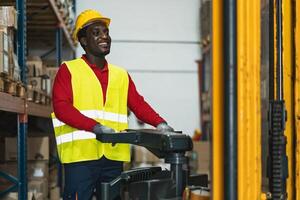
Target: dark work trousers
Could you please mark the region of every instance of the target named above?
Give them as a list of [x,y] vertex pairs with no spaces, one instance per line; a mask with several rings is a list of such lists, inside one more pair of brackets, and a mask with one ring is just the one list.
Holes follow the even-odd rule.
[[[120,175],[123,170],[123,162],[117,161],[113,161],[108,159],[103,156],[101,159],[92,161],[76,162],[77,163],[64,164],[65,175],[64,200],[91,200],[93,195],[96,194],[97,200],[101,200],[101,182],[108,182],[114,179]],[[119,196],[117,199],[121,199]]]

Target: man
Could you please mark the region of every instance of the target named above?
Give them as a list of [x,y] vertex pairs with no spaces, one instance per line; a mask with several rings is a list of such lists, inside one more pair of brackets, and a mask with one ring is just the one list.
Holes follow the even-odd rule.
[[65,173],[65,186],[64,199],[69,199],[90,200],[95,190],[97,198],[100,199],[100,186],[101,182],[107,182],[112,180],[121,174],[123,167],[123,162],[130,162],[130,150],[128,144],[118,144],[114,145],[101,143],[95,139],[97,134],[113,133],[120,134],[127,134],[125,133],[118,133],[128,128],[127,119],[127,108],[129,108],[140,120],[153,126],[163,132],[173,130],[150,106],[137,91],[133,82],[128,74],[124,69],[108,63],[104,57],[110,52],[111,39],[109,35],[109,29],[110,19],[102,16],[100,13],[94,10],[86,10],[79,15],[76,21],[74,35],[74,39],[80,42],[86,54],[77,59],[65,62],[61,65],[54,82],[53,91],[53,105],[54,113],[52,114],[58,152],[61,161],[64,165]]

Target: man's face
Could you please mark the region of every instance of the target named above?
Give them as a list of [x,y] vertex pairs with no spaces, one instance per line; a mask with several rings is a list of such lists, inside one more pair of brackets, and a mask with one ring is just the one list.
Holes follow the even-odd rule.
[[109,30],[107,26],[106,26],[104,22],[98,21],[88,26],[88,27],[86,31],[86,37],[84,38],[85,48],[86,53],[89,53],[97,57],[102,56],[104,56],[110,53],[111,39],[109,35]]

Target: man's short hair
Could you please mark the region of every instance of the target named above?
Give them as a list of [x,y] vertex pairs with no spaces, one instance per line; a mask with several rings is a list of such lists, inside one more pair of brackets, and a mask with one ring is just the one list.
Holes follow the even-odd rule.
[[86,37],[87,27],[82,28],[79,32],[78,31],[77,37],[80,44],[83,49],[85,49],[85,47],[80,43],[82,42],[80,42],[82,37]]

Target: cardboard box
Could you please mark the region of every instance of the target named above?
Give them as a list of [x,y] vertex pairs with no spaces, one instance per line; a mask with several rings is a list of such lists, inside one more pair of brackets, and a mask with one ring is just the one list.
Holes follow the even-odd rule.
[[8,50],[8,48],[9,44],[7,30],[6,28],[4,29],[0,29],[0,52],[4,52],[8,53],[9,48]]
[[[49,138],[47,137],[30,137],[28,138],[27,139],[27,159],[30,160],[49,160]],[[17,138],[13,137],[6,137],[5,140],[5,159],[9,161],[10,160],[17,160]]]
[[[49,176],[49,169],[48,165],[49,165],[48,161],[28,161],[27,164],[27,172],[28,180],[42,180],[44,179],[48,180]],[[0,171],[2,171],[13,176],[17,177],[18,165],[16,161],[10,161],[8,162],[7,162],[0,164]],[[1,185],[6,183],[7,184],[11,183],[8,180],[4,179],[0,179],[0,181]]]
[[196,153],[197,164],[197,173],[209,173],[210,167],[210,143],[207,141],[194,141],[193,144],[193,152]]
[[160,162],[160,159],[157,157],[155,155],[145,148],[140,146],[134,146],[134,161],[137,163],[153,163]]
[[50,79],[54,79],[56,75],[59,68],[57,67],[46,67],[44,71],[46,75],[48,75]]
[[15,6],[0,6],[0,27],[15,27],[13,28],[17,29],[17,13],[14,7]]
[[5,52],[1,52],[0,50],[0,73],[9,74],[9,55]]
[[43,81],[42,77],[29,77],[28,80],[28,85],[31,85],[31,88],[34,89],[40,90],[42,89]]
[[48,96],[51,92],[51,82],[50,78],[46,77],[42,77],[42,84],[41,89],[46,92],[47,95],[48,93]]
[[44,67],[44,73],[49,76],[50,81],[49,85],[47,85],[46,93],[51,96],[53,85],[55,78],[56,75],[59,69],[58,67]]
[[30,59],[29,57],[26,63],[26,65],[28,69],[27,76],[30,77],[34,77],[41,76],[43,73],[43,64],[42,60],[38,57],[31,57]]
[[48,161],[29,161],[27,167],[28,175],[28,179],[31,180],[36,180],[47,179],[48,181],[49,175],[49,165]]
[[60,188],[58,187],[53,187],[55,188],[51,188],[50,191],[50,200],[59,200],[60,198]]
[[[5,200],[18,200],[18,192],[11,192],[9,193],[0,199]],[[33,198],[33,194],[32,192],[28,192],[27,198],[28,200],[32,200]]]
[[[0,72],[7,74],[10,78],[14,78],[15,77],[19,79],[13,79],[15,80],[19,80],[20,74],[20,69],[18,64],[17,57],[14,53],[14,30],[11,28],[0,28]],[[19,73],[17,74],[14,73]]]
[[33,193],[33,197],[32,200],[46,200],[49,198],[46,198],[44,194],[40,193]]
[[48,195],[48,183],[47,179],[41,179],[39,180],[32,180],[28,182],[28,191],[35,193],[40,193],[44,196],[41,198],[46,199],[47,199]]

